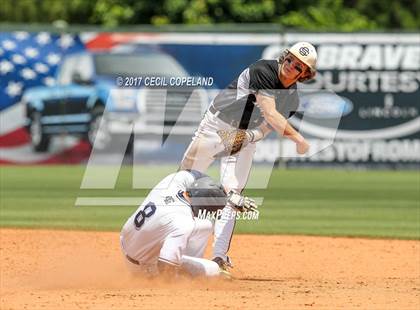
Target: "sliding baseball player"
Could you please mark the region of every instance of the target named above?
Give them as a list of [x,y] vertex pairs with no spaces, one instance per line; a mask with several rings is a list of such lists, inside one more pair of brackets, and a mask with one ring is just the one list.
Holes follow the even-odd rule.
[[256,206],[254,201],[233,192],[226,193],[221,185],[214,182],[210,177],[197,171],[189,170],[183,170],[165,177],[160,183],[156,185],[139,207],[127,221],[123,227],[120,236],[121,247],[130,269],[136,273],[147,275],[164,275],[175,276],[181,273],[193,276],[230,276],[220,269],[216,262],[202,258],[210,235],[213,233],[213,224],[211,220],[196,217],[202,211],[215,212],[224,208],[226,202],[233,206],[238,211],[255,210]]
[[[216,158],[221,158],[220,180],[226,191],[241,193],[247,182],[257,142],[265,137],[273,130],[280,135],[288,138],[295,142],[297,153],[304,154],[309,150],[309,143],[286,120],[295,113],[299,105],[296,83],[313,79],[316,73],[317,54],[314,46],[306,42],[300,42],[283,51],[278,60],[260,60],[246,68],[228,87],[218,94],[209,107],[184,155],[181,165],[181,169],[193,169],[204,173]],[[225,272],[231,265],[230,260],[227,254],[235,224],[235,217],[230,216],[235,210],[228,202],[215,226],[215,238],[213,246],[213,259]]]

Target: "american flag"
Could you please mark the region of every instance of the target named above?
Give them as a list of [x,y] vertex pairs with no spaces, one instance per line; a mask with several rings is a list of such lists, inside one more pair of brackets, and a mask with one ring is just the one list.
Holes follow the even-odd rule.
[[[37,86],[49,86],[54,85],[56,71],[63,58],[67,55],[85,50],[85,46],[78,35],[66,34],[54,34],[46,32],[33,33],[21,32],[0,32],[0,163],[47,163],[60,161],[55,156],[61,156],[63,152],[54,154],[34,154],[30,152],[29,137],[23,129],[24,121],[24,107],[19,102],[25,89]],[[77,143],[73,143],[73,147],[80,147]],[[65,152],[70,151],[66,148]]]
[[85,49],[84,45],[78,37],[70,34],[53,34],[45,32],[36,33],[20,32],[9,33],[1,32],[0,37],[0,111],[4,110],[19,101],[22,93],[26,88],[41,85],[53,85],[55,81],[55,75],[57,67],[65,55],[81,51]]

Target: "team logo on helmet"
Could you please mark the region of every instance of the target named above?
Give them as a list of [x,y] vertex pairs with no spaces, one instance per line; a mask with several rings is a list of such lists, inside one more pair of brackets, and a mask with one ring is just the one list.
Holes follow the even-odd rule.
[[306,56],[308,55],[310,51],[308,47],[304,46],[304,47],[299,48],[299,52],[302,56]]

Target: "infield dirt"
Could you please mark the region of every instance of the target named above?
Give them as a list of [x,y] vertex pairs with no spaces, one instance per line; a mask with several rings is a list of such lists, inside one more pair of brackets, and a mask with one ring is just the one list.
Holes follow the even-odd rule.
[[211,309],[420,309],[420,241],[379,240],[317,237],[287,236],[234,235],[230,252],[235,264],[233,271],[234,280],[204,279],[168,284],[161,281],[132,278],[126,268],[126,263],[119,250],[119,233],[42,230],[0,229],[1,295],[0,309]]

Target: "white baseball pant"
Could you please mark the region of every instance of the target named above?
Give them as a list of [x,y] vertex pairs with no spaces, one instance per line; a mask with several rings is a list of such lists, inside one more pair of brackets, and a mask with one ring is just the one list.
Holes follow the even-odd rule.
[[[193,169],[204,173],[215,159],[215,155],[224,150],[224,146],[219,135],[217,133],[218,130],[235,130],[236,128],[218,118],[217,115],[207,111],[192,139],[192,141],[186,151],[183,159],[181,163],[181,169]],[[250,143],[244,147],[236,155],[222,157],[220,167],[220,181],[227,191],[232,190],[236,191],[240,193],[246,185],[252,165],[253,156],[256,148],[256,143]],[[216,221],[214,231],[213,257],[220,257],[226,260],[235,224],[234,210],[231,206],[227,205],[223,210],[220,218]]]

